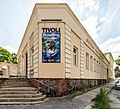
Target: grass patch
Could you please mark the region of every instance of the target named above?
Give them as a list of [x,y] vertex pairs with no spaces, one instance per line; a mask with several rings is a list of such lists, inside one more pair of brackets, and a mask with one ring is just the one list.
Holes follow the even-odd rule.
[[86,90],[78,90],[80,91],[75,91],[70,94],[67,95],[68,98],[73,98],[86,92],[84,91]]
[[80,90],[74,91],[71,93],[67,95],[68,96],[66,97],[71,99],[82,94],[95,89],[104,85],[106,84],[101,84],[103,85],[99,85],[91,87],[86,89],[82,89]]

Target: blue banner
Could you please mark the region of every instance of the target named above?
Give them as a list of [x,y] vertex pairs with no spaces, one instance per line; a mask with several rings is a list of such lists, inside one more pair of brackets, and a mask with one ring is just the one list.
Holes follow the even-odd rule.
[[42,35],[42,62],[45,63],[60,63],[60,32],[43,32]]

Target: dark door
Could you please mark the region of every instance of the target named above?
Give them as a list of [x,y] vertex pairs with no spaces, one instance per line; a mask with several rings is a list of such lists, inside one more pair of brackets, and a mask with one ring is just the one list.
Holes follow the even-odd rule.
[[28,75],[28,56],[26,52],[26,78]]
[[109,77],[109,71],[107,67],[107,80]]

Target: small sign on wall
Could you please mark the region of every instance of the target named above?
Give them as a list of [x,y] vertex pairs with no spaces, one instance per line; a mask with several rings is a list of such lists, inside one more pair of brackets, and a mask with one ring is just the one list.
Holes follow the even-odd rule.
[[43,32],[42,33],[42,62],[45,63],[60,63],[60,28],[42,28]]

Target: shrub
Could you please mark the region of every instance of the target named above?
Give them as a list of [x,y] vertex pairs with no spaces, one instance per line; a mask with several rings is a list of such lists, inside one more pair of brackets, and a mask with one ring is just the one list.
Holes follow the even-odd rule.
[[100,93],[99,92],[93,100],[94,101],[94,105],[91,107],[94,109],[111,109],[110,104],[108,97],[108,95],[106,91],[106,90],[101,88]]

